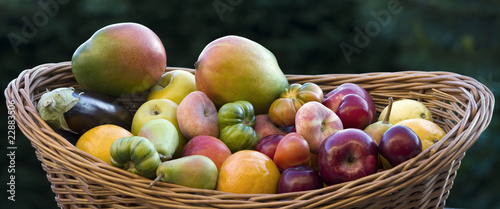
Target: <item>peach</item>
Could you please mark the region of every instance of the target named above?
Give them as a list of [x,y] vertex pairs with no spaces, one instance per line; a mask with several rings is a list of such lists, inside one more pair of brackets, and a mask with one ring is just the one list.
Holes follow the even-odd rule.
[[305,138],[309,145],[311,153],[318,154],[320,146],[324,139],[334,133],[338,131],[343,129],[343,125],[341,120],[333,111],[322,104],[318,102],[313,101],[305,104],[297,111],[295,125],[297,133],[301,135]]
[[261,114],[256,116],[256,123],[254,129],[256,132],[259,139],[261,139],[269,135],[278,134],[284,135],[288,133],[284,130],[278,127],[272,123],[268,114]]
[[188,139],[194,138],[196,136],[203,135],[207,135],[215,137],[219,137],[219,127],[217,121],[217,110],[214,104],[206,95],[206,94],[200,91],[193,91],[186,96],[180,103],[177,109],[177,118],[180,130],[184,136]]

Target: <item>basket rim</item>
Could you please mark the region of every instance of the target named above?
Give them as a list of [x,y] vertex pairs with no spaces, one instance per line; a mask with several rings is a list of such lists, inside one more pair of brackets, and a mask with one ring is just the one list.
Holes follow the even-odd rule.
[[[418,89],[418,84],[425,83],[441,82],[445,81],[446,84],[429,85],[438,94],[444,94],[451,100],[467,107],[461,109],[455,106],[463,116],[447,133],[444,138],[431,149],[427,149],[416,157],[391,169],[367,176],[357,180],[329,186],[319,190],[311,191],[296,192],[289,194],[234,194],[211,190],[196,189],[160,182],[149,191],[142,189],[150,180],[114,167],[76,148],[61,136],[53,131],[38,115],[33,102],[36,89],[54,80],[72,79],[68,75],[54,76],[58,72],[67,71],[71,66],[70,62],[44,64],[22,71],[18,77],[10,82],[4,92],[7,101],[16,100],[16,116],[19,114],[21,119],[16,117],[16,122],[35,148],[41,152],[48,153],[44,158],[49,158],[53,161],[58,157],[62,157],[71,163],[57,161],[77,172],[82,179],[90,179],[116,190],[123,189],[129,195],[139,198],[150,195],[150,192],[167,192],[174,196],[179,192],[183,198],[187,195],[183,192],[203,194],[211,196],[190,195],[195,199],[213,204],[217,199],[223,199],[225,203],[231,198],[247,199],[252,201],[244,201],[246,206],[258,206],[260,201],[267,201],[283,197],[297,197],[293,200],[310,200],[293,202],[290,206],[303,206],[312,202],[320,203],[330,199],[332,194],[339,195],[340,191],[349,191],[355,193],[362,193],[377,184],[387,184],[408,181],[408,176],[429,177],[425,172],[434,167],[436,171],[440,167],[451,163],[453,167],[458,166],[466,151],[478,138],[480,134],[489,124],[492,116],[494,105],[494,96],[487,87],[470,77],[454,73],[439,71],[416,71],[382,72],[355,74],[286,75],[290,83],[304,81],[322,83],[321,88],[327,91],[340,83],[336,81],[329,81],[329,77],[340,77],[343,83],[347,82],[358,83],[364,88],[377,89],[397,88]],[[37,138],[52,139],[56,145],[49,148]],[[194,73],[194,69],[179,67],[167,67],[166,71],[179,69]],[[131,184],[129,188],[117,188],[116,182]],[[458,99],[456,95],[447,94],[451,92],[461,94],[464,99]],[[414,83],[398,83],[409,79],[410,77]],[[379,83],[394,83],[390,88]],[[456,85],[456,88],[445,88],[444,85]],[[382,189],[380,193],[386,193],[391,191]],[[85,172],[92,169],[100,172]],[[39,77],[46,77],[51,79],[43,80]],[[422,100],[426,99],[424,95],[420,95]],[[460,140],[454,139],[455,134]],[[238,204],[243,203],[238,199]]]

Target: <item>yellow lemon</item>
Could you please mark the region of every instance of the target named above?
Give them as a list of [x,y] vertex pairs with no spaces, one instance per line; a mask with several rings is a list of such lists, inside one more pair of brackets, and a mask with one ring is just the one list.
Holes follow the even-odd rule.
[[443,129],[433,122],[424,119],[420,119],[418,118],[416,119],[407,119],[399,122],[395,125],[401,125],[406,126],[414,131],[419,137],[422,143],[422,151],[423,151],[436,143],[443,138],[446,134],[446,133]]

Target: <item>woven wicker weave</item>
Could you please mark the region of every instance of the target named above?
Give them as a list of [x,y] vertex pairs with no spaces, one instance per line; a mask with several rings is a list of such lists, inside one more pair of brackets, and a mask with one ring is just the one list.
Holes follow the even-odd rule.
[[[318,84],[326,92],[346,82],[357,83],[366,89],[373,97],[378,113],[387,105],[387,98],[391,96],[395,99],[408,98],[419,100],[429,107],[434,117],[434,121],[448,133],[439,143],[412,159],[392,169],[381,172],[356,180],[311,191],[271,195],[255,194],[231,194],[212,190],[194,189],[161,182],[150,189],[147,188],[150,180],[111,166],[96,158],[76,148],[55,132],[40,118],[35,108],[43,90],[67,86],[78,86],[71,72],[70,61],[53,64],[46,64],[24,71],[10,83],[5,91],[6,101],[15,101],[16,123],[36,150],[36,155],[46,173],[56,200],[60,208],[220,208],[357,208],[443,208],[465,152],[471,147],[488,125],[492,116],[494,105],[494,96],[484,85],[469,77],[447,72],[412,72],[314,75],[286,75],[290,83],[299,83],[312,82]],[[144,100],[143,96],[137,95],[132,97],[122,98],[135,111]],[[166,68],[167,71],[180,68]],[[190,72],[194,70],[181,68]]]

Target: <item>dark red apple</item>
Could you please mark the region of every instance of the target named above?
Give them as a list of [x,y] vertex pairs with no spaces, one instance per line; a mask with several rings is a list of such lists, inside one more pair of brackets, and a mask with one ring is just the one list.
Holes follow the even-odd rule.
[[342,122],[344,128],[352,128],[363,129],[372,123],[373,117],[372,110],[367,101],[360,96],[356,94],[349,94],[344,96],[339,104],[336,114],[338,115]]
[[282,193],[304,191],[318,189],[323,188],[323,182],[318,172],[309,166],[303,165],[296,166],[290,167],[283,171],[280,177],[278,184],[278,193]]
[[362,97],[367,102],[369,107],[372,114],[372,123],[376,122],[377,118],[375,106],[373,100],[370,95],[365,89],[358,85],[353,83],[345,83],[327,93],[323,102],[324,105],[332,110],[337,113],[337,110],[343,97],[350,94],[355,94]]
[[420,139],[416,133],[408,127],[400,125],[395,125],[388,129],[382,136],[379,143],[379,149],[380,153],[393,167],[398,165],[403,162],[414,157],[422,152],[422,144]]
[[325,184],[330,185],[354,180],[377,172],[378,166],[378,153],[377,146],[373,139],[365,132],[359,129],[350,128],[339,131],[331,135],[324,140],[321,146],[318,158],[319,164],[319,172]]
[[308,143],[304,137],[297,133],[293,132],[286,135],[280,140],[278,144],[274,155],[273,160],[279,169],[283,171],[289,167],[300,165],[310,165],[311,161],[309,147]]
[[274,158],[274,153],[275,155],[276,148],[279,142],[283,137],[285,135],[279,134],[272,134],[266,136],[261,139],[260,139],[255,148],[256,150],[265,154],[272,159]]

